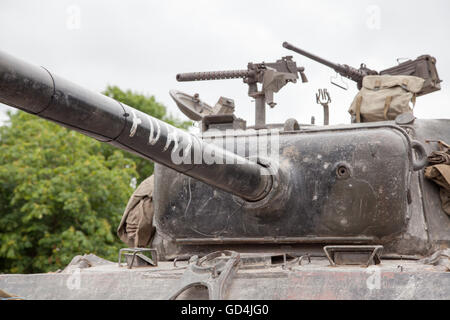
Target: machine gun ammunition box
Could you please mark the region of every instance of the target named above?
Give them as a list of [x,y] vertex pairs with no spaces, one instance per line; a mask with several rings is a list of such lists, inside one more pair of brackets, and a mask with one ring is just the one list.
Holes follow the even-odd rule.
[[386,69],[380,72],[380,75],[409,75],[419,77],[425,79],[425,82],[421,91],[416,95],[419,96],[424,95],[441,89],[440,82],[442,82],[439,78],[437,71],[436,64],[436,59],[429,55],[423,55],[414,60],[409,60],[398,65],[394,67]]

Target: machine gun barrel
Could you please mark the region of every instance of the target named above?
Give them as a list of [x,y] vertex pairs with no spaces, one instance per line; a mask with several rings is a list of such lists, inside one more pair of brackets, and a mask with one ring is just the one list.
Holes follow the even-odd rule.
[[[54,122],[147,159],[154,161],[208,184],[250,201],[255,201],[264,197],[271,188],[272,178],[266,168],[215,145],[205,142],[197,137],[126,105],[101,94],[92,92],[55,75],[44,68],[31,65],[0,51],[0,102]],[[216,159],[223,158],[223,162],[206,163],[202,156],[207,149]]]
[[307,57],[317,62],[327,66],[333,69],[342,76],[350,79],[356,82],[359,90],[362,86],[362,81],[365,76],[370,75],[377,75],[378,73],[377,71],[369,69],[363,64],[361,64],[361,68],[357,69],[351,66],[344,64],[337,64],[329,61],[306,51],[291,44],[287,42],[284,42],[283,45],[284,48],[288,49]]
[[289,50],[293,51],[311,59],[317,62],[327,66],[337,71],[342,69],[342,66],[338,64],[329,61],[318,56],[308,52],[291,44],[287,42],[283,42],[283,47]]
[[181,73],[176,75],[176,79],[181,82],[186,81],[190,81],[213,80],[219,80],[226,79],[243,78],[248,77],[251,71],[245,70],[230,70],[226,71],[221,71],[203,72]]

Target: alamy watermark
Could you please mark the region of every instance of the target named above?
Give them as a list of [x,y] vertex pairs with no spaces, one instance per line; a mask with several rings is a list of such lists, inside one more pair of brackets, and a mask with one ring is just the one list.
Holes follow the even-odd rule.
[[367,287],[370,291],[375,290],[380,290],[381,288],[381,268],[378,266],[369,266],[366,270],[365,272],[371,275],[366,279],[366,285]]
[[278,167],[280,147],[279,129],[265,129],[259,130],[249,129],[245,130],[233,129],[220,130],[212,128],[197,136],[181,130],[148,115],[143,114],[135,110],[131,110],[131,117],[132,124],[129,133],[130,138],[138,136],[147,140],[146,143],[150,146],[162,146],[159,152],[166,153],[170,153],[170,159],[174,165],[196,164],[201,165],[223,164],[224,165],[245,164],[261,160],[265,162],[270,162],[270,167],[274,170],[262,170],[261,174],[271,174],[277,171]]
[[77,30],[81,29],[81,10],[79,6],[75,5],[71,5],[66,8],[67,17],[66,20],[66,28],[70,30]]
[[81,287],[81,269],[79,268],[75,268],[67,279],[66,281],[66,285],[69,290],[79,290]]
[[377,5],[371,5],[366,8],[367,19],[366,17],[366,25],[368,29],[373,30],[380,30],[381,28],[381,8]]
[[[172,144],[171,160],[175,165],[188,164],[205,164],[209,165],[216,164],[230,165],[237,164],[245,164],[250,161],[257,162],[261,159],[270,160],[271,167],[276,171],[279,158],[280,140],[278,130],[240,130],[228,129],[224,131],[211,129],[206,134],[202,134],[198,137],[190,134],[179,134],[178,130],[170,131],[167,137],[166,148],[162,151],[167,151]],[[262,174],[271,174],[269,171],[265,170]]]

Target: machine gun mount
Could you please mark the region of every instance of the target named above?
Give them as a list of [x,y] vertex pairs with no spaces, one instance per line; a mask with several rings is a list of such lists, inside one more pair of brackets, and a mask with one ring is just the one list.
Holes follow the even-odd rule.
[[[276,93],[289,82],[296,83],[299,72],[303,83],[308,81],[304,72],[304,67],[297,67],[296,63],[291,56],[285,56],[273,63],[249,63],[246,70],[237,70],[185,73],[177,74],[176,79],[181,82],[186,81],[216,80],[242,78],[244,82],[249,85],[248,95],[255,99],[255,129],[264,128],[266,123],[265,116],[265,106],[266,102],[272,109],[276,104],[273,98],[273,94]],[[262,84],[262,89],[258,91],[258,83]]]

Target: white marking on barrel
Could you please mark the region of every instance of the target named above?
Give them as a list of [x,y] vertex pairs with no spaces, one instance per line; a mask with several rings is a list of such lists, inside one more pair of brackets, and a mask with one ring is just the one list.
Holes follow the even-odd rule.
[[142,120],[139,118],[137,116],[134,110],[132,110],[133,117],[132,121],[133,121],[131,130],[130,131],[130,135],[128,136],[132,137],[134,136],[137,130],[138,125],[142,123]]
[[148,114],[147,117],[149,121],[150,128],[149,139],[148,143],[151,145],[154,145],[159,140],[160,134],[161,133],[160,126],[158,121],[156,121],[157,127],[157,133],[156,137],[152,137],[154,136],[154,127],[153,120]]

